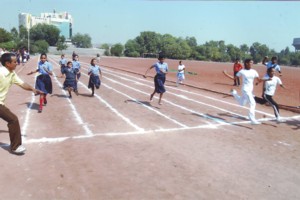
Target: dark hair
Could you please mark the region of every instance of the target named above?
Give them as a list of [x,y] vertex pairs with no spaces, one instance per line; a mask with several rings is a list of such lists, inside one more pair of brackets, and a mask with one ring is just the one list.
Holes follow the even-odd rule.
[[47,59],[47,54],[45,53],[41,53],[40,58],[43,56],[46,56]]
[[13,53],[4,53],[1,57],[1,63],[4,67],[6,62],[11,62],[12,61],[12,57],[15,57],[15,54]]
[[96,58],[92,58],[90,63],[93,67],[93,60],[96,60]]
[[273,69],[275,68],[271,67],[267,69],[267,73],[270,73],[272,70]]
[[272,60],[276,60],[279,59],[275,56],[274,56],[270,59]]
[[250,58],[248,58],[244,60],[244,65],[246,65],[246,64],[251,62],[253,60]]
[[72,65],[72,61],[68,61],[67,64],[68,66],[71,62]]

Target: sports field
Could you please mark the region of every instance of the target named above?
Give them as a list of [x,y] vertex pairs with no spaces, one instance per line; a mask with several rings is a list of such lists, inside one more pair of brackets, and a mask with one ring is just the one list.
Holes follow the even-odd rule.
[[[281,79],[289,90],[278,88],[274,99],[280,104],[291,108],[295,111],[280,109],[280,113],[286,122],[277,124],[271,107],[257,104],[256,117],[263,125],[251,125],[247,118],[248,108],[239,106],[229,94],[233,82],[222,75],[223,68],[231,73],[233,63],[218,63],[187,61],[183,62],[191,73],[186,75],[186,86],[175,87],[175,73],[170,73],[167,77],[166,87],[167,91],[163,98],[163,105],[159,105],[156,95],[153,102],[148,101],[153,88],[153,71],[146,80],[141,76],[156,59],[136,59],[103,57],[100,62],[103,74],[101,87],[93,98],[87,86],[88,82],[87,70],[92,56],[80,56],[82,75],[79,82],[79,96],[73,95],[72,99],[68,98],[67,92],[62,89],[64,79],[60,78],[60,70],[58,64],[60,56],[49,54],[48,59],[52,64],[56,75],[52,76],[53,94],[48,97],[48,104],[44,108],[42,113],[38,113],[38,97],[13,85],[5,104],[19,117],[23,135],[23,141],[28,151],[22,157],[8,153],[9,140],[6,123],[0,120],[0,132],[1,180],[0,192],[2,199],[173,199],[300,199],[300,169],[300,123],[299,104],[300,68],[282,67],[283,75]],[[18,66],[16,71],[23,80],[34,86],[35,77],[25,75],[36,68],[39,57],[34,57],[23,66]],[[176,70],[179,61],[166,59],[170,69]],[[262,65],[253,66],[262,77],[265,70]],[[256,96],[260,96],[262,85],[254,87]]]

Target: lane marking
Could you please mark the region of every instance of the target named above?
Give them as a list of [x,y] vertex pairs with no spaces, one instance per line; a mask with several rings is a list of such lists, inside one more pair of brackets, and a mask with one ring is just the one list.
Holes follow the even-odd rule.
[[[87,123],[84,123],[79,113],[76,108],[72,102],[69,98],[66,98],[70,106],[74,116],[75,116],[76,119],[79,125],[83,125],[82,126],[85,131],[85,134],[88,135],[93,135],[92,131],[91,131],[87,125]],[[64,95],[68,96],[67,92],[64,90],[62,84],[58,81],[57,77],[53,71],[53,78],[60,88]],[[55,61],[53,62],[57,65],[58,65]]]

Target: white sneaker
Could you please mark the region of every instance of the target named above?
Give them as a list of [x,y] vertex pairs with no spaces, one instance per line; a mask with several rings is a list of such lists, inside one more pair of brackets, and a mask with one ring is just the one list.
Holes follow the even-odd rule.
[[260,125],[262,123],[258,121],[251,121],[251,124],[254,125]]
[[22,145],[20,145],[16,150],[12,150],[12,153],[17,154],[23,154],[26,150],[26,148]]
[[275,120],[280,123],[286,122],[287,121],[279,117]]
[[233,89],[231,89],[230,92],[231,95],[237,94],[237,91]]

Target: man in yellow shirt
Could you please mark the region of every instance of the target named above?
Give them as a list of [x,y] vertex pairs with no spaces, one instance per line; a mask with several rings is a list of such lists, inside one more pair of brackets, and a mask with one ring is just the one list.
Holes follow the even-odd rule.
[[18,117],[7,108],[4,103],[7,95],[8,91],[12,84],[18,85],[25,90],[32,91],[38,94],[43,93],[35,89],[28,84],[23,82],[14,71],[17,65],[17,60],[15,54],[11,53],[4,53],[1,57],[1,63],[4,67],[0,67],[0,117],[8,123],[9,134],[11,145],[10,143],[11,152],[17,154],[23,154],[26,149],[22,144],[21,131],[18,119]]

